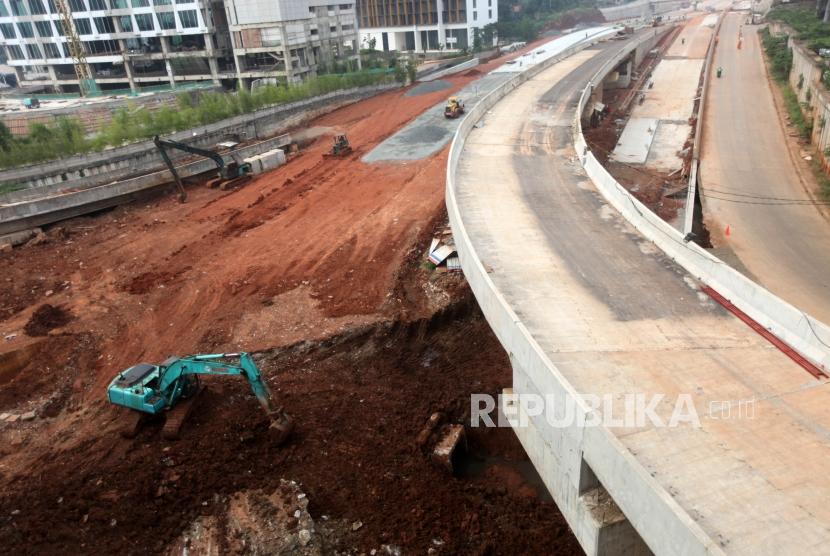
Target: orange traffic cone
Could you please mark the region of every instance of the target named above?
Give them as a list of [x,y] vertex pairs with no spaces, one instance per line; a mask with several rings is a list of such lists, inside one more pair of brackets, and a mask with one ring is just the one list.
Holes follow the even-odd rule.
[[725,237],[729,237],[731,233],[731,230],[729,225],[726,225],[724,232]]

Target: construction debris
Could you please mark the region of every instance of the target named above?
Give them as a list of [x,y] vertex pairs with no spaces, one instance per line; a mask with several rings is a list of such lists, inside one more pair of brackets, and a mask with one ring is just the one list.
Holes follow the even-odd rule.
[[437,267],[442,267],[447,270],[454,271],[461,270],[460,260],[459,260],[450,228],[446,228],[438,233],[442,238],[434,237],[431,243],[427,255],[428,260]]
[[432,460],[436,463],[444,467],[451,473],[455,472],[453,461],[459,447],[463,452],[467,452],[467,447],[465,429],[463,425],[453,424],[444,428],[440,439],[436,445],[432,453]]
[[436,427],[440,424],[444,417],[442,413],[436,412],[431,415],[425,426],[419,434],[415,443],[420,447],[425,446]]

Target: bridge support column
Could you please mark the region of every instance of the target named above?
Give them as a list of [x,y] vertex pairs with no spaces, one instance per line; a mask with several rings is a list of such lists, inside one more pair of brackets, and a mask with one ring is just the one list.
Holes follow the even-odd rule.
[[[631,82],[631,75],[633,68],[632,60],[629,58],[617,66],[614,72],[605,79],[603,83],[603,88],[625,88],[629,86]],[[611,78],[615,76],[615,80]]]
[[[505,390],[500,409],[511,421],[514,431],[562,513],[588,556],[643,556],[652,554],[648,547],[592,471],[582,456],[581,442],[583,429],[567,422],[566,397],[570,395],[564,390],[554,391],[545,389],[547,407],[543,415],[529,416],[521,400],[523,394],[541,394],[540,390],[512,357],[514,388]],[[563,422],[551,426],[550,419]]]

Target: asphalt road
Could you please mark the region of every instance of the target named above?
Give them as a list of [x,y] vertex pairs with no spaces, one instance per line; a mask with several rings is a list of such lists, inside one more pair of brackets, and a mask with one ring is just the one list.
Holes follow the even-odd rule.
[[[705,216],[715,247],[731,249],[741,262],[736,266],[774,293],[825,323],[830,322],[830,224],[814,206],[785,204],[765,198],[804,199],[808,197],[787,149],[786,138],[779,120],[763,64],[760,40],[754,27],[744,25],[742,49],[736,49],[739,29],[746,18],[746,14],[730,13],[723,24],[713,65],[724,69],[723,77],[711,79],[707,102],[701,171]],[[730,233],[725,235],[727,225]]]
[[[579,53],[545,71],[517,88],[491,109],[470,134],[461,155],[456,176],[456,198],[464,225],[477,255],[497,289],[562,377],[578,393],[610,397],[613,413],[620,411],[628,394],[665,395],[655,411],[666,419],[679,395],[689,395],[701,419],[700,427],[609,426],[623,447],[717,546],[732,554],[796,554],[825,550],[830,538],[830,477],[824,471],[830,450],[830,407],[826,402],[830,382],[819,381],[702,293],[694,279],[634,230],[605,201],[585,175],[574,153],[571,123],[580,89],[620,43],[611,42]],[[514,391],[549,392],[550,377],[533,375],[525,380],[518,371]],[[717,408],[751,402],[752,415],[722,417]],[[638,508],[641,527],[648,529],[647,509]],[[558,460],[555,441],[545,464]],[[620,468],[618,479],[623,482],[632,469]],[[590,466],[592,454],[582,453]]]

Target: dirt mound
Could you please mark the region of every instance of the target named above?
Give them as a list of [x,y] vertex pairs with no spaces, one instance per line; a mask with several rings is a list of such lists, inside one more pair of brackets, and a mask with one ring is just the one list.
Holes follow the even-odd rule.
[[[576,553],[579,548],[554,504],[528,495],[528,486],[518,477],[505,483],[497,470],[456,478],[428,460],[415,443],[429,415],[440,410],[452,423],[468,422],[471,392],[497,393],[511,382],[510,362],[468,294],[463,300],[434,317],[407,322],[387,322],[355,329],[319,342],[306,342],[256,355],[259,366],[280,401],[295,418],[298,426],[290,443],[279,447],[267,441],[268,422],[243,380],[206,380],[209,386],[184,428],[180,442],[166,443],[160,436],[159,425],[149,426],[133,441],[114,434],[87,441],[39,462],[27,475],[6,480],[0,502],[12,515],[0,524],[0,544],[13,553],[47,553],[71,549],[89,553],[162,553],[201,516],[229,524],[225,515],[240,491],[275,492],[284,477],[299,481],[310,499],[309,512],[353,525],[332,541],[335,550],[367,553],[384,545],[399,547],[403,553],[423,553],[438,546],[441,554]],[[469,450],[480,463],[528,461],[511,429],[468,429]],[[99,426],[108,423],[108,411],[95,419]],[[149,530],[153,530],[153,543],[146,543]]]
[[9,410],[33,404],[49,416],[56,416],[68,401],[73,390],[78,389],[91,378],[99,355],[98,342],[94,335],[87,333],[81,334],[62,334],[50,335],[37,343],[11,354],[18,357],[0,357],[0,410]]
[[73,318],[72,314],[62,307],[49,304],[43,304],[34,312],[24,328],[27,335],[34,337],[47,335],[51,330],[62,327],[69,323]]
[[576,8],[563,13],[548,22],[543,27],[543,31],[571,29],[580,24],[589,24],[604,23],[605,19],[601,12],[598,8]]
[[[369,553],[392,545],[407,553],[568,553],[579,550],[553,503],[528,496],[524,476],[482,471],[492,460],[508,467],[528,460],[509,429],[470,429],[468,436],[477,471],[458,478],[433,465],[414,443],[427,418],[438,410],[453,424],[465,421],[471,392],[496,393],[511,383],[511,369],[503,350],[471,304],[460,278],[423,267],[423,254],[443,206],[447,150],[426,159],[399,164],[363,164],[359,157],[412,119],[473,79],[452,75],[451,88],[404,99],[404,88],[351,104],[315,120],[315,125],[347,133],[356,153],[333,160],[321,155],[330,148],[330,136],[310,141],[282,167],[256,177],[233,193],[193,187],[184,206],[170,196],[160,196],[63,224],[68,234],[55,234],[51,242],[0,254],[6,281],[0,292],[1,331],[20,331],[32,309],[47,301],[74,315],[71,333],[44,335],[30,354],[11,356],[0,372],[0,409],[37,409],[37,419],[0,425],[0,508],[0,544],[8,553],[161,553],[193,528],[219,527],[222,553],[229,553],[235,524],[227,514],[229,505],[252,508],[257,515],[272,515],[279,504],[249,493],[273,494],[283,479],[296,480],[308,495],[315,522],[347,523],[325,553]],[[134,440],[123,440],[115,431],[123,426],[106,400],[105,387],[117,371],[141,361],[157,362],[171,354],[242,350],[253,352],[278,401],[298,422],[293,440],[279,448],[268,441],[268,422],[244,380],[212,376],[178,442],[168,443],[160,438],[161,422],[152,423]],[[21,333],[2,347],[19,352],[34,342]],[[432,317],[436,310],[456,297],[468,300]],[[277,540],[264,531],[251,541],[263,546]],[[476,68],[484,73],[501,61]]]
[[185,267],[173,272],[164,271],[158,272],[145,272],[140,274],[121,286],[121,290],[134,295],[140,295],[148,293],[154,289],[172,284],[185,272],[191,267]]
[[236,493],[227,500],[226,511],[215,516],[199,516],[188,529],[166,552],[170,556],[177,556],[184,553],[211,554],[211,548],[221,547],[221,553],[234,555],[253,554],[265,554],[301,556],[320,556],[333,552],[337,538],[353,525],[340,520],[313,519],[308,509],[309,499],[295,481],[280,480],[280,484],[274,492],[267,494],[261,489]]

